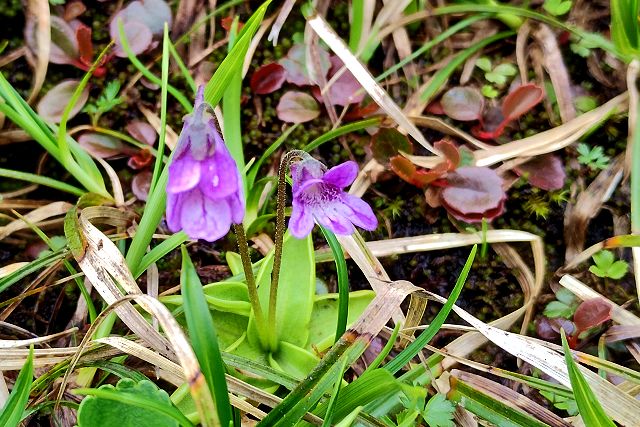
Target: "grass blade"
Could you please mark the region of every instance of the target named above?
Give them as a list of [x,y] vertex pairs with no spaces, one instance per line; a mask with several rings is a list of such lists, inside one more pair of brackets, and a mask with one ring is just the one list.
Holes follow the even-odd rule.
[[4,427],[16,427],[20,422],[27,405],[30,391],[31,384],[33,379],[33,347],[31,347],[28,357],[18,376],[13,389],[6,403],[0,413],[0,425]]
[[220,353],[215,329],[201,283],[185,247],[182,245],[182,262],[181,279],[182,293],[184,300],[184,307],[188,330],[192,345],[209,388],[213,392],[219,419],[222,426],[229,426],[233,418],[225,376],[226,369]]
[[342,248],[334,234],[329,230],[324,227],[319,226],[332,251],[336,266],[337,277],[339,298],[338,311],[338,318],[334,342],[337,342],[339,338],[343,335],[346,330],[347,321],[349,306],[349,284],[347,268],[345,257]]

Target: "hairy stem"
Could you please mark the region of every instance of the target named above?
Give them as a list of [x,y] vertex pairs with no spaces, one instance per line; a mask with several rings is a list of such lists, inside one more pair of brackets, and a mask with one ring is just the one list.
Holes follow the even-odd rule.
[[257,288],[251,262],[249,255],[249,249],[245,233],[244,226],[241,224],[233,224],[234,230],[237,237],[239,251],[241,258],[247,284],[248,293],[249,299],[253,309],[256,324],[261,343],[266,349],[269,342],[269,336],[265,321],[264,316],[257,292]]

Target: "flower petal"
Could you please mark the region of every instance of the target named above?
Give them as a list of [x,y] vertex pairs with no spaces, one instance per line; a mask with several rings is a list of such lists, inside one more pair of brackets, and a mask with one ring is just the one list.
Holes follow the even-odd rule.
[[352,223],[366,230],[376,230],[378,223],[378,221],[371,207],[364,201],[360,198],[346,193],[343,197],[343,203],[351,209],[354,215],[350,216],[349,217]]
[[174,193],[167,193],[166,214],[166,219],[168,227],[172,232],[177,232],[181,230],[180,218],[180,214],[182,207],[182,198],[184,197],[184,193],[172,194]]
[[329,229],[336,234],[341,235],[347,235],[352,234],[355,230],[350,220],[349,215],[351,213],[351,209],[349,208],[340,201],[336,201],[325,205],[313,210],[313,215],[319,223]]
[[200,182],[200,189],[205,193],[206,197],[213,199],[219,199],[224,198],[239,190],[239,180],[237,166],[224,144],[217,146],[213,156],[202,161],[202,176]]
[[343,188],[349,185],[354,181],[357,176],[358,172],[358,166],[356,162],[352,161],[347,161],[328,170],[324,175],[323,180],[328,183],[332,184],[340,188]]
[[239,189],[238,191],[232,194],[226,198],[227,201],[231,210],[231,219],[234,224],[241,224],[243,220],[245,212],[245,202],[242,190],[241,192]]
[[200,180],[201,170],[200,162],[194,159],[190,154],[187,153],[179,158],[174,159],[169,167],[169,175],[166,189],[168,193],[178,193],[190,190],[196,186]]
[[294,237],[301,239],[309,235],[313,229],[314,221],[309,209],[305,205],[294,200],[292,207],[292,212],[289,224],[289,229]]
[[226,200],[213,200],[205,197],[198,187],[185,195],[182,205],[182,211],[180,217],[180,222],[185,233],[190,237],[196,239],[203,239],[212,242],[224,236],[229,230],[231,222],[231,211]]

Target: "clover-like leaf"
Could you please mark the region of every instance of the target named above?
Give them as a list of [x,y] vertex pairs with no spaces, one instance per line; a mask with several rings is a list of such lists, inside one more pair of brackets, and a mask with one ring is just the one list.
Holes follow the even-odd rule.
[[453,421],[455,409],[455,405],[446,399],[445,395],[438,393],[429,399],[429,400],[424,409],[422,414],[425,421],[430,427],[453,427],[454,423]]
[[592,259],[594,259],[595,265],[590,267],[589,271],[599,277],[615,279],[616,280],[622,278],[628,272],[628,265],[625,261],[621,260],[616,261],[612,252],[607,250],[603,250],[593,255]]

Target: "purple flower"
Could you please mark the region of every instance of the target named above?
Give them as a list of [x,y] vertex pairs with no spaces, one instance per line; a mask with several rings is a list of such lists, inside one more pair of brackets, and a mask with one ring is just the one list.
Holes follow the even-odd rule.
[[244,198],[242,188],[242,181],[236,164],[217,130],[212,107],[203,100],[204,87],[200,87],[197,94],[193,112],[184,118],[184,124],[170,165],[167,187],[167,203],[166,216],[169,229],[174,232],[182,230],[192,239],[202,239],[212,242],[227,234],[232,223],[238,224],[242,222],[244,215]]
[[354,181],[358,172],[358,167],[355,162],[349,161],[336,166],[328,170],[325,165],[309,156],[297,163],[291,164],[291,171],[293,183],[293,196],[292,213],[289,223],[289,228],[293,236],[300,238],[307,236],[312,230],[315,221],[339,235],[348,235],[354,233],[354,224],[366,230],[374,230],[377,226],[377,219],[369,205],[358,197],[346,193],[343,189]]

